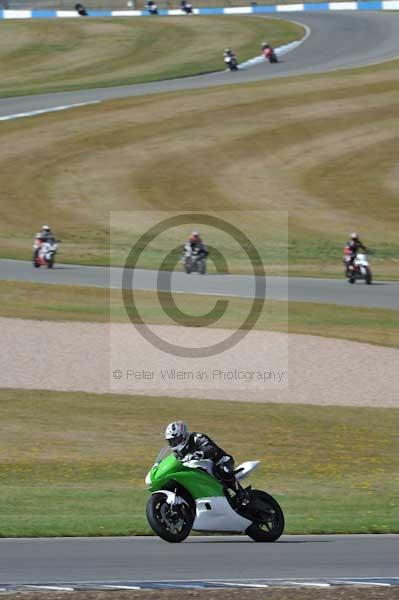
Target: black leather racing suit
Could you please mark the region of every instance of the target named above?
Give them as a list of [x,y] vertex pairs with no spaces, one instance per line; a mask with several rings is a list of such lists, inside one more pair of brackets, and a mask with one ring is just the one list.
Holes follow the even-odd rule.
[[362,250],[367,251],[367,249],[365,245],[359,240],[361,239],[351,239],[347,242],[346,247],[350,249],[351,253],[350,258],[348,265],[352,265],[359,249],[364,249]]
[[196,432],[192,432],[187,443],[183,449],[178,452],[174,450],[174,454],[178,459],[182,459],[189,455],[194,455],[195,458],[202,459],[212,459],[214,467],[214,475],[224,486],[237,492],[238,485],[234,473],[234,460],[232,456],[228,454],[221,448],[214,443],[207,435]]
[[189,241],[188,244],[190,244],[191,248],[191,252],[193,253],[197,252],[199,256],[208,256],[209,253],[206,246],[203,242]]

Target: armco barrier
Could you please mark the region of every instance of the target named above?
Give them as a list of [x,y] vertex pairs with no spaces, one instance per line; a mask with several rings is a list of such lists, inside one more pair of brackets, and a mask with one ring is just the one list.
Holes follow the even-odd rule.
[[[319,2],[273,5],[255,5],[239,7],[217,8],[198,8],[193,10],[195,15],[234,15],[288,12],[319,11],[364,10],[399,10],[399,0],[393,0],[367,1],[363,0],[358,2],[331,2],[329,3]],[[43,9],[41,10],[0,10],[0,19],[7,19],[54,18],[69,18],[73,17],[80,18],[76,11],[70,10],[61,10]],[[127,10],[92,10],[88,9],[89,16],[96,17],[109,17],[113,16],[117,17],[126,16],[134,17],[141,16],[149,16],[149,11]],[[186,13],[178,9],[172,9],[170,10],[159,10],[160,16],[186,16]]]

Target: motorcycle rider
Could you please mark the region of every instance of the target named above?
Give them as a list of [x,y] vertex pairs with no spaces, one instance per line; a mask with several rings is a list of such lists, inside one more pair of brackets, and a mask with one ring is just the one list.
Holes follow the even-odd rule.
[[158,8],[156,3],[152,0],[147,0],[145,7],[151,15],[158,15]]
[[234,61],[237,66],[238,60],[237,62],[237,57],[233,50],[229,48],[225,48],[223,52],[223,57],[224,61],[226,64],[230,62],[230,61]]
[[54,236],[52,232],[51,227],[47,225],[43,225],[40,232],[36,234],[33,246],[34,253],[33,254],[33,260],[35,261],[38,256],[41,245],[46,242],[54,240]]
[[198,231],[193,231],[189,237],[184,247],[186,253],[191,254],[197,253],[201,257],[207,257],[209,253],[206,246],[203,241]]
[[275,56],[273,57],[277,60],[274,49],[273,48],[271,45],[265,42],[264,41],[261,45],[262,50],[264,57],[270,61],[271,61],[272,57]]
[[234,473],[235,464],[234,458],[217,445],[205,434],[197,432],[190,432],[186,424],[182,421],[176,421],[171,423],[166,427],[165,434],[165,438],[171,448],[173,453],[177,459],[186,461],[191,460],[211,459],[213,463],[213,473],[216,479],[220,481],[225,489],[233,490],[241,506],[246,506],[249,502],[248,494],[242,487],[237,480]]
[[181,0],[180,5],[181,3],[181,10],[187,14],[192,14],[192,4],[190,3],[186,0]]
[[344,259],[346,264],[347,270],[352,266],[356,257],[358,250],[362,249],[366,252],[368,251],[367,247],[362,243],[357,233],[353,232],[350,236],[350,238],[345,245],[344,252]]

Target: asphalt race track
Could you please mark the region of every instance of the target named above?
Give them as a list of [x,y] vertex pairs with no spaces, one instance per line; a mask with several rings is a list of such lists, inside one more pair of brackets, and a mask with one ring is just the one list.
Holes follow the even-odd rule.
[[[354,306],[399,309],[399,282],[378,282],[366,288],[364,282],[351,285],[344,280],[285,277],[266,276],[266,298],[272,300],[282,300],[329,303]],[[0,259],[0,280],[19,281],[26,281],[39,283],[121,288],[123,268],[113,268],[58,264],[52,270],[44,269],[34,269],[31,262]],[[171,290],[176,293],[184,293],[252,298],[255,296],[255,278],[249,275],[219,275],[213,274],[202,276],[197,274],[187,275],[182,272],[174,272],[171,279]],[[133,277],[133,288],[137,290],[167,291],[167,283],[158,280],[158,271],[135,269]]]
[[223,84],[240,83],[301,74],[323,72],[337,69],[368,65],[399,57],[399,14],[379,12],[348,11],[316,13],[312,12],[282,13],[279,18],[297,21],[310,27],[311,35],[299,48],[283,57],[279,65],[264,63],[235,73],[225,72],[214,73],[201,76],[145,84],[39,95],[0,99],[0,118],[8,115],[79,103],[178,90],[201,88]]
[[178,581],[182,584],[195,581],[239,582],[248,580],[289,579],[296,581],[303,579],[314,580],[349,578],[353,581],[363,578],[398,578],[399,535],[332,536],[284,536],[277,542],[270,544],[255,543],[245,536],[193,537],[181,544],[170,544],[154,537],[19,539],[0,539],[0,588],[5,584],[102,582],[107,583],[162,581]]

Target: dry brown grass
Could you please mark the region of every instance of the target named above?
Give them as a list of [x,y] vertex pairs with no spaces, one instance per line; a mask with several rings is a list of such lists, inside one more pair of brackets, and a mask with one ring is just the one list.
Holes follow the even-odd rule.
[[[398,311],[369,308],[347,307],[325,304],[292,302],[288,303],[267,300],[255,328],[260,330],[275,331],[323,336],[399,348],[399,324]],[[72,321],[106,323],[110,321],[116,323],[127,323],[128,319],[120,291],[86,287],[32,284],[33,283],[0,282],[0,293],[2,300],[0,306],[0,316],[10,318],[35,319],[51,321]],[[136,290],[135,295],[138,311],[146,323],[167,324],[171,322],[160,305],[156,293]],[[228,298],[228,309],[225,315],[211,327],[234,329],[243,322],[250,308],[250,300],[236,298]],[[215,298],[202,296],[200,298],[187,294],[179,294],[175,300],[180,309],[189,315],[194,314],[197,308],[203,314],[214,308]],[[169,310],[174,313],[173,306],[169,306]]]
[[[108,227],[110,210],[237,210],[248,209],[265,211],[265,219],[259,219],[257,234],[277,249],[274,254],[264,253],[270,272],[279,270],[285,261],[284,247],[287,231],[271,209],[279,208],[289,213],[290,272],[297,274],[341,274],[340,256],[343,243],[351,230],[359,230],[368,245],[376,249],[375,268],[379,275],[398,277],[399,233],[398,174],[395,151],[398,141],[399,108],[397,102],[399,75],[396,61],[388,65],[326,76],[307,77],[246,85],[115,101],[58,115],[49,115],[3,125],[0,139],[7,140],[0,164],[6,208],[2,226],[6,236],[0,243],[0,252],[4,255],[26,256],[26,240],[45,205],[47,218],[64,239],[63,259],[105,263],[108,259]],[[137,232],[120,228],[118,242],[121,253],[128,248],[141,227],[138,223]]]
[[232,19],[228,16],[201,16],[194,19],[183,19],[177,16],[166,19],[103,18],[86,20],[65,19],[35,20],[31,21],[15,20],[0,21],[0,95],[17,95],[71,89],[116,85],[169,78],[218,70],[222,67],[221,50],[224,46],[234,46],[242,61],[252,57],[261,40],[265,37],[277,45],[302,37],[303,28],[288,21],[240,17]]

